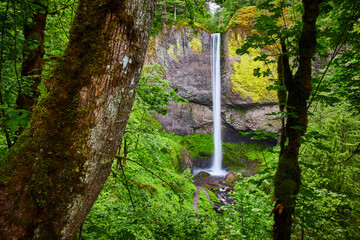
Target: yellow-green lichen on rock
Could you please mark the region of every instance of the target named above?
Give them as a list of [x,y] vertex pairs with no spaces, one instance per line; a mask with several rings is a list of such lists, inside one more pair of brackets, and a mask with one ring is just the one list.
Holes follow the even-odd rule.
[[157,37],[154,37],[152,35],[149,39],[148,45],[146,53],[145,61],[146,61],[145,65],[148,64],[152,64],[150,63],[155,62],[159,61],[156,50],[157,44],[158,46],[158,41],[159,41]]
[[167,51],[168,55],[174,58],[175,61],[179,62],[179,60],[176,55],[174,50],[175,48],[175,46],[171,44],[170,45],[170,46],[168,50]]
[[[244,99],[248,99],[254,102],[260,103],[264,101],[269,101],[276,100],[276,92],[267,90],[267,87],[272,84],[271,80],[267,77],[262,76],[258,77],[253,75],[255,69],[260,68],[260,72],[265,72],[269,67],[271,71],[274,72],[275,66],[274,64],[269,64],[265,65],[262,61],[253,61],[254,58],[260,55],[260,50],[254,49],[249,49],[249,53],[240,56],[240,61],[234,61],[233,68],[234,72],[230,77],[232,85],[232,90],[237,93],[241,94]],[[243,41],[240,35],[233,34],[229,34],[228,45],[228,52],[230,57],[236,56],[236,50],[242,46]]]
[[182,47],[179,39],[177,37],[177,54],[179,55],[183,52],[183,48]]
[[202,44],[201,40],[197,38],[193,38],[189,43],[190,47],[191,47],[195,54],[201,54],[202,50]]

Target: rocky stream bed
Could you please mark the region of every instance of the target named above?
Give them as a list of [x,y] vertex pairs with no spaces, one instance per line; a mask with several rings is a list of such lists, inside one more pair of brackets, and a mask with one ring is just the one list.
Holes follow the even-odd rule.
[[[194,177],[194,183],[197,189],[194,191],[193,204],[195,212],[198,212],[198,205],[199,191],[203,191],[211,204],[212,203],[215,210],[221,213],[221,206],[227,205],[231,205],[233,202],[233,200],[229,198],[229,192],[233,190],[234,186],[234,182],[239,180],[233,172],[229,172],[226,176],[213,176],[208,173],[204,171],[199,171]],[[212,201],[209,195],[208,190],[213,192],[217,197],[219,201]]]

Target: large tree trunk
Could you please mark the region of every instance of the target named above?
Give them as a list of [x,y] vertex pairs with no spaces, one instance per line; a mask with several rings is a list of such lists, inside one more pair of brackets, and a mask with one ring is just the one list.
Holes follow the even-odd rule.
[[77,232],[94,202],[109,174],[116,150],[120,144],[134,98],[146,51],[156,0],[82,0],[79,4],[71,32],[67,49],[53,71],[52,86],[48,94],[43,97],[34,111],[31,122],[7,156],[0,170],[0,239],[74,239]]
[[[285,130],[285,136],[287,141],[281,139],[282,144],[279,159],[278,167],[275,176],[275,192],[276,204],[274,210],[274,218],[275,222],[274,229],[274,239],[279,240],[288,240],[291,236],[291,229],[292,217],[295,207],[295,196],[298,194],[301,182],[301,174],[298,162],[299,149],[300,145],[301,137],[305,134],[307,126],[307,104],[311,91],[311,59],[315,53],[316,47],[316,22],[319,12],[318,4],[320,0],[303,0],[304,9],[302,30],[299,42],[299,66],[294,77],[289,76],[288,57],[282,57],[282,67],[284,82],[288,94],[287,99],[287,109],[288,115]],[[284,43],[282,40],[283,51],[287,52]]]

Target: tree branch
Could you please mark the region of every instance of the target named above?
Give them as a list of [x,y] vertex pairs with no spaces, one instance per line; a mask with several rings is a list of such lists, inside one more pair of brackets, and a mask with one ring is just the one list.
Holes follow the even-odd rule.
[[[57,10],[55,12],[57,15],[62,28],[65,35],[68,39],[69,39],[69,38],[68,34],[67,34],[65,29],[61,20],[61,18],[59,14],[59,10]],[[54,3],[55,9],[57,9],[56,1],[54,0]]]
[[115,154],[115,158],[121,161],[121,160],[125,160],[133,162],[137,164],[156,177],[167,184],[172,189],[176,195],[180,198],[181,197],[177,194],[177,190],[172,186],[173,185],[169,183],[159,176],[147,168],[142,164],[136,161],[122,156],[116,155]]
[[353,152],[347,159],[340,162],[337,164],[341,164],[344,163],[348,161],[357,153],[359,153],[360,143],[359,143],[356,148]]

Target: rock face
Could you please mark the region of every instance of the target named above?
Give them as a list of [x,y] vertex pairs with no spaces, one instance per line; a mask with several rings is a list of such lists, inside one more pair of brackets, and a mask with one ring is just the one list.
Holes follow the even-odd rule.
[[170,28],[164,28],[157,37],[152,37],[150,41],[145,64],[154,63],[159,63],[164,66],[166,73],[166,77],[172,84],[174,86],[178,87],[180,96],[191,102],[207,106],[211,106],[212,91],[211,86],[210,57],[210,34],[204,30],[200,29],[198,31],[198,35],[195,36],[192,29],[186,25],[184,26],[173,26]]
[[[165,116],[154,115],[167,131],[176,132],[180,134],[206,133],[211,134],[213,130],[212,103],[212,92],[210,44],[211,34],[200,28],[197,29],[197,36],[189,26],[183,25],[165,28],[155,37],[151,38],[149,45],[145,64],[160,63],[166,72],[166,77],[174,87],[179,88],[179,95],[189,101],[185,103],[172,103],[169,107],[169,113]],[[241,36],[238,32],[230,28],[222,38],[222,97],[222,117],[223,121],[222,128],[224,140],[234,138],[238,131],[247,131],[267,128],[272,131],[277,131],[280,125],[273,122],[264,114],[278,111],[277,102],[274,93],[267,91],[266,88],[269,84],[267,79],[253,79],[252,66],[245,65],[253,56],[239,56],[233,53],[241,44]],[[272,123],[271,127],[266,125]],[[250,54],[257,54],[252,52]]]
[[171,132],[175,132],[179,134],[186,135],[195,133],[199,133],[203,134],[212,133],[213,125],[213,114],[211,109],[207,106],[192,102],[179,104],[175,103],[170,104],[169,109],[168,115],[155,115],[156,119],[162,124],[165,130]]

